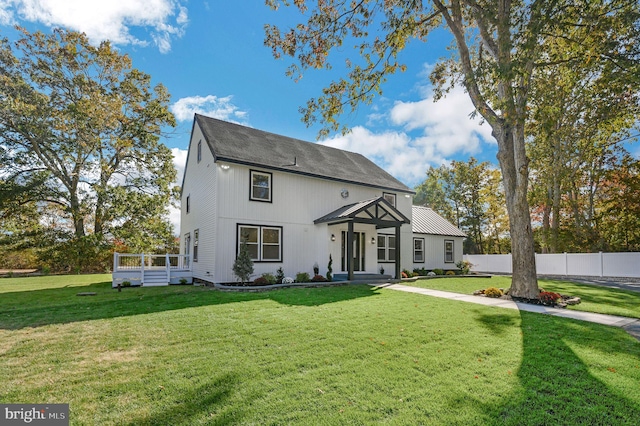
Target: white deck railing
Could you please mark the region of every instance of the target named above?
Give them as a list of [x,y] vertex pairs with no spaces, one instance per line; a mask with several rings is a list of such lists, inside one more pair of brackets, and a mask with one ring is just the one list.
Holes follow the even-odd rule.
[[189,255],[169,254],[158,255],[154,254],[134,254],[114,253],[113,266],[113,286],[116,287],[118,282],[126,281],[139,283],[143,285],[145,281],[145,272],[166,272],[167,284],[171,282],[183,278],[187,278],[191,283],[191,264]]

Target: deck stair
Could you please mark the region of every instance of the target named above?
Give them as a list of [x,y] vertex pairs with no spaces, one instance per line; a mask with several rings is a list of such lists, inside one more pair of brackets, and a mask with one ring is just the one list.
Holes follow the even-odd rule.
[[154,286],[164,286],[168,285],[169,281],[166,268],[160,268],[156,269],[149,269],[144,271],[143,286],[147,287]]

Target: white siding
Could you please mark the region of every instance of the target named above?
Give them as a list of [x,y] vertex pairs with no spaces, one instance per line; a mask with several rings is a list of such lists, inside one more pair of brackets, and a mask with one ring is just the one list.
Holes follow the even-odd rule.
[[[412,264],[412,269],[417,268],[423,268],[428,270],[439,269],[448,270],[457,268],[455,264],[463,259],[463,237],[456,237],[436,235],[420,234],[414,233],[411,237],[411,243],[410,252]],[[425,242],[425,263],[413,263],[413,237],[420,238],[424,238]],[[445,262],[445,240],[449,240],[454,242],[454,262]]]
[[[385,190],[338,182],[295,174],[250,167],[236,164],[228,164],[229,169],[221,169],[218,162],[218,178],[216,185],[218,196],[218,234],[214,276],[214,282],[230,282],[236,280],[231,269],[236,255],[236,231],[238,223],[261,225],[281,226],[283,230],[283,261],[276,263],[254,263],[255,277],[265,272],[275,273],[276,269],[282,266],[286,276],[294,277],[297,272],[307,272],[311,274],[314,263],[318,263],[322,275],[326,274],[329,253],[333,254],[333,273],[340,273],[340,231],[346,228],[346,224],[331,226],[324,224],[314,225],[313,221],[344,205],[381,196]],[[272,203],[249,201],[249,170],[262,170],[272,173]],[[374,226],[356,224],[354,230],[366,234],[366,273],[378,272],[376,245],[369,242],[378,234]],[[401,227],[402,263],[409,265],[412,260],[411,225]],[[411,198],[405,197],[403,193],[397,193],[397,207],[406,217],[411,218]],[[349,190],[349,197],[345,199],[340,196],[343,188]],[[335,243],[330,241],[331,234],[337,235]]]
[[[181,198],[181,253],[185,254],[184,237],[187,232],[191,234],[191,246],[188,252],[193,256],[194,231],[198,228],[199,234],[198,262],[192,262],[193,277],[211,281],[213,274],[213,265],[215,264],[216,234],[217,223],[215,219],[217,210],[216,185],[218,169],[211,152],[197,124],[193,131],[189,147],[185,176]],[[200,139],[202,143],[202,157],[200,162],[197,161],[197,146]],[[190,196],[190,213],[186,212],[186,197]]]

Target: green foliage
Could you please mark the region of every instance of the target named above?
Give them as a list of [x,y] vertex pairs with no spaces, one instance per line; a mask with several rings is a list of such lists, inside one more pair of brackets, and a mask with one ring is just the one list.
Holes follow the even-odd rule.
[[312,281],[310,275],[306,272],[299,272],[296,274],[295,281],[297,283],[304,283]]
[[494,298],[498,298],[502,296],[503,294],[501,290],[497,288],[493,287],[489,287],[484,290],[484,295],[487,297]]
[[[37,240],[47,233],[59,233],[55,241],[64,252],[54,261],[41,256],[42,261],[53,269],[59,264],[71,270],[106,269],[97,250],[91,249],[86,260],[76,255],[73,250],[90,248],[83,238],[94,236],[102,251],[104,240],[119,241],[134,251],[164,251],[176,247],[167,213],[169,204],[176,201],[175,174],[171,152],[159,139],[163,126],[175,126],[175,119],[168,109],[170,97],[163,85],[151,86],[151,76],[133,68],[129,57],[114,50],[108,41],[94,47],[84,34],[58,29],[49,34],[19,29],[23,37],[14,43],[0,39],[0,91],[4,98],[0,106],[0,138],[3,148],[0,157],[4,180],[0,183],[0,208],[5,231],[11,219],[47,217],[46,226],[30,219],[18,227],[17,235],[26,241],[35,240],[31,247],[43,247]],[[93,258],[99,263],[89,268],[85,265]]]
[[281,284],[283,279],[285,278],[285,275],[282,267],[279,267],[276,272],[276,276],[275,276],[277,285],[278,284]]
[[470,261],[462,260],[458,262],[457,261],[456,266],[462,275],[466,275],[469,274],[470,269],[472,265]]
[[435,268],[434,270],[433,268],[433,272],[437,275],[444,275],[444,271],[443,270],[439,268]]
[[332,264],[333,262],[331,254],[330,255],[329,260],[327,268],[327,273],[326,275],[327,281],[331,282],[333,277],[332,276],[333,269],[332,268]]
[[130,281],[126,280],[124,280],[123,282],[122,280],[121,286],[124,287],[131,287],[132,283]]
[[240,282],[248,282],[251,276],[254,272],[254,265],[249,252],[246,242],[243,241],[240,246],[240,249],[238,255],[235,260],[232,269],[235,275],[239,278]]
[[186,285],[188,282],[189,281],[185,278],[181,278],[179,281],[180,284],[182,285]]
[[427,275],[429,271],[424,268],[414,268],[413,273],[418,276],[427,276]]
[[[276,276],[270,273],[263,273],[262,276],[267,282],[269,284],[275,284],[278,282]],[[280,282],[281,284],[281,281]]]

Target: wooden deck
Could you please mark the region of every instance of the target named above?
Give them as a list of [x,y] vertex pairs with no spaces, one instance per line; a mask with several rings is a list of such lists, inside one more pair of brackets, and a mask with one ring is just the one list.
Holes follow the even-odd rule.
[[190,260],[190,256],[186,255],[168,254],[161,255],[151,254],[134,254],[114,253],[114,258],[112,278],[112,287],[117,287],[125,282],[129,282],[131,286],[166,286],[172,284],[192,283],[192,273]]

